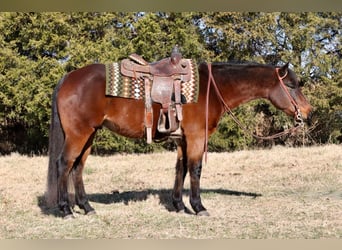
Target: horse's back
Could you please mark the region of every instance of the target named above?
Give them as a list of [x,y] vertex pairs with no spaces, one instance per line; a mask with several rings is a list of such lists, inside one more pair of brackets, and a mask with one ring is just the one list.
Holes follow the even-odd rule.
[[95,91],[100,88],[105,88],[105,65],[101,64],[91,64],[72,71],[65,75],[63,81],[63,85],[59,93],[66,92],[65,95],[76,94],[80,94],[80,91],[92,90]]

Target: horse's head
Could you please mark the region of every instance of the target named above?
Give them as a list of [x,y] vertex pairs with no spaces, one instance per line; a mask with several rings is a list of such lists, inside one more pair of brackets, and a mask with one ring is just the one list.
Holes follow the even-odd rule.
[[275,73],[275,84],[269,94],[270,100],[272,104],[289,115],[295,118],[296,123],[302,123],[304,119],[310,123],[312,107],[301,92],[301,87],[296,76],[294,72],[288,68],[288,63],[281,67],[277,67]]

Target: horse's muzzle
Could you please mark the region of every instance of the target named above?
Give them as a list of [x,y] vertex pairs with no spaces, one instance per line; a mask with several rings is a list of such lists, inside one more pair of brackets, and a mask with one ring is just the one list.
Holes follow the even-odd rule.
[[297,110],[295,114],[294,121],[295,126],[297,127],[298,126],[304,126],[304,122],[305,123],[310,127],[312,123],[312,113],[314,112],[310,111],[306,116],[303,116],[300,110]]
[[298,109],[297,108],[295,114],[294,119],[294,123],[295,127],[299,127],[298,126],[302,127],[304,126],[304,122],[302,114],[300,110]]
[[310,127],[312,125],[312,121],[313,113],[312,111],[310,112],[309,113],[306,119],[304,119],[305,123]]

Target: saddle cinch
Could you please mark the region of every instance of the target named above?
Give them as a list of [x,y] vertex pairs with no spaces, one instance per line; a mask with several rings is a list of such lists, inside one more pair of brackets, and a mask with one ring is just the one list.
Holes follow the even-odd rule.
[[160,111],[157,130],[161,133],[177,136],[181,135],[180,123],[183,119],[182,114],[182,104],[187,102],[181,94],[181,86],[183,82],[187,82],[191,80],[191,63],[189,59],[183,59],[181,54],[179,51],[178,46],[175,46],[172,51],[170,57],[161,60],[153,63],[148,63],[140,56],[136,54],[129,55],[129,59],[125,59],[121,61],[121,74],[128,77],[132,77],[144,81],[145,89],[145,123],[147,139],[147,143],[152,143],[153,112],[152,105],[153,102],[160,103],[162,107]]

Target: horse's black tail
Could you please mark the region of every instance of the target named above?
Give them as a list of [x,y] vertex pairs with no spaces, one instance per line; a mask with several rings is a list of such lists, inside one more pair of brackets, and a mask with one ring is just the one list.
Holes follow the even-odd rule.
[[49,160],[47,180],[47,189],[45,195],[45,199],[47,207],[52,208],[57,205],[57,198],[58,194],[57,185],[57,179],[58,175],[57,162],[58,158],[61,153],[65,139],[64,134],[57,107],[57,98],[58,92],[63,81],[63,78],[58,84],[53,93],[52,100],[52,104],[51,121],[49,133]]

